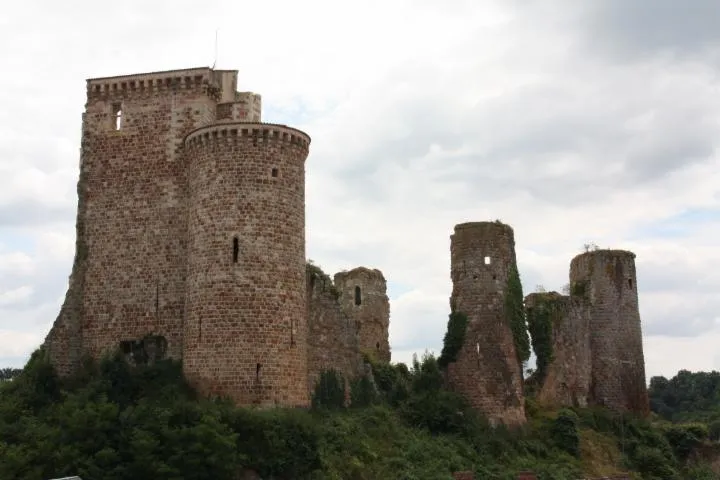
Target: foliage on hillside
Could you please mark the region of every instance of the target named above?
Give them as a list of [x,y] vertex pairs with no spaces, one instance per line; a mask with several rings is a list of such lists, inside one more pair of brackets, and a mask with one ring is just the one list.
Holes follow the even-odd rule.
[[520,430],[491,429],[460,397],[442,388],[443,378],[436,358],[427,355],[410,366],[372,363],[372,376],[352,381],[349,407],[342,392],[343,379],[334,371],[324,373],[310,411],[276,409],[261,411],[236,408],[226,401],[198,400],[182,378],[179,364],[166,360],[153,366],[130,368],[121,357],[106,358],[98,364],[87,362],[82,373],[70,381],[60,382],[41,351],[37,351],[20,376],[0,388],[0,478],[33,479],[80,475],[85,479],[184,478],[234,479],[243,468],[251,468],[267,479],[449,479],[452,471],[474,469],[478,479],[512,479],[520,469],[536,471],[541,479],[581,478],[581,473],[600,475],[631,469],[638,472],[636,478],[673,480],[682,478],[705,479],[716,478],[700,467],[684,467],[698,445],[706,445],[707,430],[697,426],[654,425],[642,420],[616,416],[602,410],[568,409],[557,412],[541,410],[528,398],[529,425]]
[[[699,372],[693,373],[686,370],[680,370],[676,376],[670,379],[661,376],[651,377],[649,392],[651,409],[663,418],[672,421],[698,421],[710,424],[720,422],[720,372]],[[720,427],[716,431],[720,436]]]

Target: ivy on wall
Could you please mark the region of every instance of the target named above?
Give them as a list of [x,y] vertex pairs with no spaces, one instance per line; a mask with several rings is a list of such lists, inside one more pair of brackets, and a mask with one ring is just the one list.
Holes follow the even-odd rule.
[[537,295],[535,305],[527,310],[527,316],[528,326],[532,341],[532,347],[537,357],[537,366],[536,373],[537,379],[541,382],[543,381],[547,372],[547,368],[553,359],[553,346],[552,341],[554,321],[560,311],[560,306],[558,302],[558,297],[548,294]]
[[443,342],[443,348],[440,356],[438,359],[438,364],[441,368],[445,368],[448,364],[456,361],[459,352],[464,342],[467,328],[468,320],[467,316],[463,313],[458,312],[454,312],[449,315],[447,330]]
[[530,339],[529,339],[525,313],[523,292],[519,274],[516,265],[512,265],[509,274],[505,296],[505,315],[512,332],[517,356],[519,362],[524,365],[530,357]]

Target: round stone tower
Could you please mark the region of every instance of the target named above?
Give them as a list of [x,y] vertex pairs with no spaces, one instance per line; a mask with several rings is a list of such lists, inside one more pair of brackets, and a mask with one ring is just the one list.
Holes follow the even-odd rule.
[[474,222],[456,225],[451,240],[451,275],[453,287],[450,303],[452,312],[467,314],[468,322],[464,343],[457,355],[457,360],[448,365],[447,376],[449,385],[461,394],[494,424],[520,425],[526,422],[524,409],[522,369],[516,354],[514,339],[505,311],[505,295],[510,275],[516,268],[514,233],[510,226],[497,222]]
[[571,293],[575,296],[583,296],[587,305],[590,322],[590,344],[592,355],[592,373],[590,385],[590,403],[602,405],[617,411],[629,411],[643,415],[649,412],[648,396],[645,380],[645,369],[636,279],[635,254],[629,251],[617,250],[595,250],[578,255],[571,262],[570,279]]
[[185,140],[188,181],[188,265],[183,357],[185,376],[204,394],[229,396],[241,405],[307,406],[310,402],[307,387],[307,345],[305,235],[305,161],[308,155],[310,139],[305,133],[285,126],[259,123],[225,123],[201,128],[189,133]]
[[353,319],[357,327],[359,344],[361,351],[373,354],[378,360],[389,362],[391,357],[389,342],[389,318],[390,314],[386,280],[380,270],[359,267],[351,270],[335,274],[334,283],[340,294],[339,300],[346,315]]

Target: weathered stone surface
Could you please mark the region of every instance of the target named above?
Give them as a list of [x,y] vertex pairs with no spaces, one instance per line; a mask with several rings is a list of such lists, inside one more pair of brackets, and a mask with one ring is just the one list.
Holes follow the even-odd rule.
[[310,403],[307,388],[307,330],[305,261],[304,162],[308,152],[309,138],[300,132],[283,126],[239,123],[205,127],[190,134],[185,141],[188,179],[188,263],[183,362],[186,377],[203,392],[230,396],[241,404],[286,405],[304,406]]
[[512,228],[499,222],[476,222],[456,225],[451,240],[451,275],[453,287],[450,303],[452,312],[464,313],[469,318],[464,344],[457,356],[457,361],[448,365],[447,376],[449,385],[461,394],[493,423],[504,423],[508,425],[519,425],[526,422],[524,407],[522,370],[516,354],[514,340],[505,312],[505,293],[511,268],[516,266],[514,235]]
[[590,346],[592,354],[592,371],[589,404],[602,405],[617,411],[628,411],[643,415],[649,414],[649,404],[647,391],[640,316],[638,302],[635,256],[632,252],[620,250],[596,250],[577,255],[571,262],[570,275],[570,292],[583,297],[589,310],[590,334]]
[[308,265],[307,270],[308,320],[309,329],[308,342],[308,388],[312,393],[321,373],[327,370],[334,369],[344,376],[346,383],[363,372],[363,364],[359,344],[358,327],[355,320],[346,314],[339,301],[340,294],[328,275],[324,274],[320,268],[313,265]]
[[236,92],[237,72],[200,68],[87,80],[87,105],[83,118],[76,256],[64,305],[45,342],[51,358],[61,374],[69,374],[85,353],[97,359],[105,352],[120,348],[147,356],[159,355],[156,347],[149,353],[137,342],[149,336],[163,337],[160,354],[183,359],[185,375],[203,393],[228,395],[241,404],[308,405],[307,376],[307,315],[305,270],[304,165],[311,139],[304,133],[284,126],[248,122],[260,122],[260,96]]
[[[379,271],[359,277],[368,290],[365,316],[346,313],[330,280],[323,285],[305,271],[305,163],[311,139],[304,133],[286,126],[261,123],[261,95],[236,91],[237,72],[200,68],[87,80],[87,106],[83,118],[76,254],[64,305],[45,342],[51,358],[61,375],[70,374],[85,353],[95,358],[119,348],[132,362],[151,362],[163,357],[182,358],[185,377],[203,394],[228,396],[243,405],[308,406],[312,387],[321,370],[336,368],[349,380],[363,370],[357,325],[367,323],[367,341],[379,342],[389,357],[387,330],[389,315],[384,279]],[[375,330],[374,318],[385,331]]]
[[344,271],[335,274],[334,279],[335,286],[340,294],[339,301],[345,314],[352,319],[357,326],[361,351],[365,352],[384,362],[390,362],[391,354],[389,342],[389,331],[390,311],[386,280],[380,270],[363,267],[358,267],[348,271]]
[[586,406],[588,402],[592,363],[590,341],[590,326],[589,309],[581,298],[562,295],[556,292],[534,293],[527,296],[525,302],[529,322],[533,321],[533,316],[539,314],[538,310],[543,309],[549,314],[552,331],[551,335],[552,355],[545,372],[537,371],[538,374],[545,374],[539,381],[537,399],[541,404],[568,406]]

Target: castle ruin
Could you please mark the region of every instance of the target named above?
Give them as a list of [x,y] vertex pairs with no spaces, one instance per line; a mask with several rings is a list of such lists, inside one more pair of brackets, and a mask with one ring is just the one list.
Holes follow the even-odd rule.
[[[535,388],[538,402],[553,406],[603,406],[615,411],[645,415],[649,413],[634,253],[620,250],[592,250],[576,256],[571,262],[569,296],[554,292],[537,292],[525,297],[524,304],[527,321],[537,359],[537,370],[528,382]],[[459,392],[493,423],[501,422],[510,426],[525,423],[522,366],[516,356],[511,328],[504,312],[507,280],[510,270],[516,268],[513,229],[499,222],[475,222],[456,225],[451,241],[452,311],[467,314],[468,322],[464,342],[456,360],[447,366],[448,385]]]
[[547,334],[546,351],[538,352],[538,400],[545,404],[569,406],[599,405],[618,411],[645,415],[650,413],[646,382],[634,254],[624,250],[591,250],[576,256],[571,263],[568,295],[561,295],[556,292],[530,294],[526,299],[530,329],[546,328]]
[[[64,302],[44,345],[59,374],[70,375],[86,356],[97,359],[118,349],[137,364],[164,358],[182,359],[185,377],[203,395],[231,397],[239,405],[309,406],[312,389],[322,370],[336,369],[348,380],[363,373],[363,355],[390,362],[389,311],[386,280],[379,270],[360,267],[330,277],[305,260],[305,162],[309,154],[310,137],[289,126],[261,122],[261,95],[237,91],[237,71],[200,68],[89,79],[82,128],[75,257]],[[648,411],[634,256],[630,251],[602,250],[583,253],[572,260],[569,295],[537,293],[525,297],[525,307],[538,359],[537,388],[539,401],[557,405],[596,405],[643,414]],[[513,228],[498,221],[457,224],[451,239],[451,312],[466,314],[468,322],[463,343],[446,372],[447,384],[495,424],[519,425],[525,422],[523,367],[509,317],[508,282],[518,277]]]
[[[84,355],[97,358],[118,348],[136,362],[165,357],[182,359],[185,377],[203,394],[228,396],[241,405],[309,406],[308,379],[317,365],[334,365],[351,373],[361,358],[359,342],[349,337],[338,357],[315,362],[323,342],[308,337],[324,327],[344,329],[338,320],[357,327],[366,317],[338,313],[343,297],[318,303],[319,290],[309,286],[305,254],[305,161],[309,153],[310,136],[289,126],[261,122],[261,96],[251,92],[237,92],[237,71],[194,68],[87,80],[87,107],[83,115],[78,198],[76,253],[65,301],[44,345],[60,375],[72,373]],[[377,332],[373,341],[385,347],[388,333]],[[381,325],[389,325],[389,310],[379,310]]]

